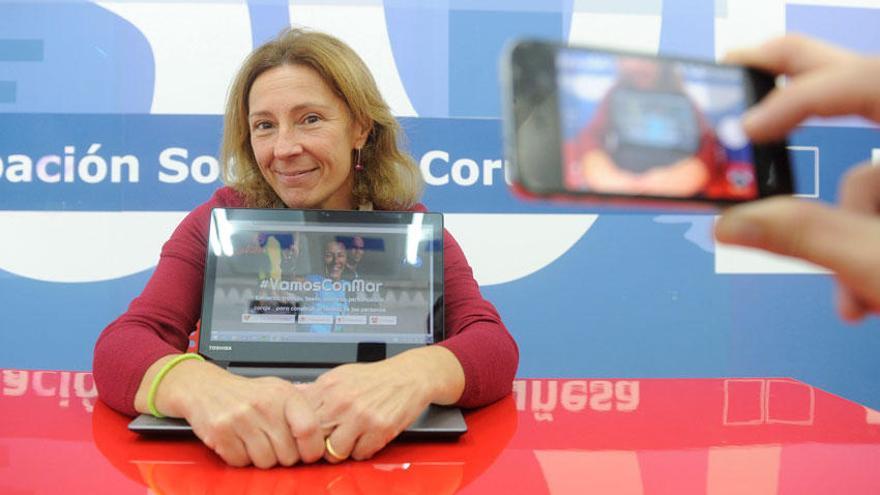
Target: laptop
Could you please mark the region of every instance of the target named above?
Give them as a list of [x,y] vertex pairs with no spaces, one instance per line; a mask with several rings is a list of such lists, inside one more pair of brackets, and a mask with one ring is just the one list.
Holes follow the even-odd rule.
[[[211,214],[198,348],[200,355],[233,373],[247,377],[276,376],[295,382],[311,382],[331,368],[345,363],[378,361],[410,349],[438,342],[444,339],[443,292],[443,225],[440,213],[365,211],[215,208]],[[468,430],[459,408],[430,405],[398,439],[454,439]],[[129,424],[130,430],[143,434],[192,434],[191,427],[183,419],[157,418],[143,413]]]

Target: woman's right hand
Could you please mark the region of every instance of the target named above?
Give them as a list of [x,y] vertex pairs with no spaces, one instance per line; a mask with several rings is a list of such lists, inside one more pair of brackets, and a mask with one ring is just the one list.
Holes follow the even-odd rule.
[[[262,469],[277,465],[290,466],[298,462],[314,462],[324,456],[324,435],[316,413],[319,404],[314,404],[290,382],[275,377],[245,378],[234,375],[210,363],[188,359],[178,364],[167,373],[158,387],[155,402],[157,409],[166,416],[185,418],[193,428],[195,434],[227,463],[233,466],[253,465]],[[146,374],[137,395],[136,408],[146,412],[146,395],[154,375],[172,356],[166,356],[154,363]]]

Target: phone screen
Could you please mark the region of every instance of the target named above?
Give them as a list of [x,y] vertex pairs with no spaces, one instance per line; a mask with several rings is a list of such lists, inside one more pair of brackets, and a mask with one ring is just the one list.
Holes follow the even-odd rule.
[[679,60],[561,48],[556,52],[555,61],[561,138],[562,186],[567,192],[679,198],[698,198],[735,202],[756,199],[759,195],[755,153],[741,126],[742,115],[754,101],[747,70],[738,67]]

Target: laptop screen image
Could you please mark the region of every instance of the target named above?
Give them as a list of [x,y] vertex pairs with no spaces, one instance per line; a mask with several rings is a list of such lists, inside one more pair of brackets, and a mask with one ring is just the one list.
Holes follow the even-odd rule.
[[336,364],[357,361],[364,344],[382,345],[384,358],[410,348],[430,344],[443,339],[442,284],[442,216],[432,213],[234,209],[216,209],[212,212],[207,259],[199,351],[213,360],[230,363]]

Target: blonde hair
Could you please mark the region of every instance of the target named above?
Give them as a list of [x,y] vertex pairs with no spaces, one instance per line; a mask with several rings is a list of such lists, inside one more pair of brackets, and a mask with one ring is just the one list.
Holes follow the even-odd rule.
[[354,121],[370,129],[367,139],[361,151],[363,170],[350,172],[354,175],[353,196],[357,205],[370,201],[377,209],[396,210],[410,209],[418,200],[422,187],[421,176],[413,158],[399,148],[399,141],[403,136],[400,126],[391,113],[366,65],[350,47],[335,37],[323,33],[298,29],[288,29],[250,54],[236,76],[230,89],[225,116],[221,158],[224,182],[244,196],[247,207],[286,207],[263,177],[256,162],[250,141],[248,97],[252,86],[257,77],[267,70],[284,65],[301,65],[313,69],[345,104]]

